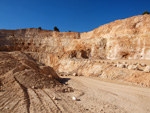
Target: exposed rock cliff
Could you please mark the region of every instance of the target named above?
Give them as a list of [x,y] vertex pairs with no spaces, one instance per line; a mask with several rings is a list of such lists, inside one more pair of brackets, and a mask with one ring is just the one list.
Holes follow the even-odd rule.
[[61,56],[83,58],[87,58],[110,59],[150,59],[150,15],[138,15],[140,16],[136,16],[129,18],[121,20],[117,20],[108,24],[103,25],[98,28],[86,33],[64,32],[59,32],[42,30],[34,29],[10,30],[1,30],[0,33],[0,50],[21,50],[31,52],[43,52],[55,54],[59,54],[59,58]]
[[[93,61],[98,60],[127,59],[125,60],[131,59],[138,60],[136,59],[149,60],[150,58],[150,15],[138,15],[140,16],[135,16],[127,19],[117,20],[108,24],[103,25],[98,28],[86,33],[66,32],[61,32],[33,29],[8,30],[0,30],[0,51],[21,51],[25,52],[32,57],[37,60],[44,64],[52,67],[59,72],[64,72],[70,74],[75,73],[79,75],[93,76],[99,76],[107,78],[121,78],[118,76],[124,76],[122,79],[126,79],[126,81],[132,81],[127,78],[139,78],[141,73],[144,77],[150,74],[143,72],[138,72],[145,69],[136,69],[137,77],[131,76],[133,75],[133,71],[128,72],[127,69],[134,66],[127,66],[124,72],[128,74],[124,74],[117,69],[122,70],[125,66],[122,64],[117,67],[101,63],[93,63]],[[150,86],[150,82],[143,83],[144,79],[142,82],[137,82],[140,83],[146,84],[146,86]],[[114,70],[119,74],[113,74]]]
[[93,31],[86,33],[81,33],[81,38],[84,39],[97,39],[102,37],[106,39],[107,41],[106,54],[106,58],[109,59],[150,59],[150,15],[138,15],[140,16],[136,16],[129,18],[121,20],[117,20],[108,24],[101,26],[98,28],[93,30]]

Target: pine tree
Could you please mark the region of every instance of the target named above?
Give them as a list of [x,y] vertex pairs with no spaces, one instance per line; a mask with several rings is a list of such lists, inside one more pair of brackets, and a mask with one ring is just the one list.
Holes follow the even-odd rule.
[[59,33],[59,30],[55,25],[54,30],[54,31],[58,31]]

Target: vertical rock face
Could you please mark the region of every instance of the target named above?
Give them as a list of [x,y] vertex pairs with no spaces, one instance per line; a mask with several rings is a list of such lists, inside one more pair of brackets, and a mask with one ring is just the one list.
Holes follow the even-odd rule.
[[106,44],[107,40],[103,38],[91,39],[86,39],[88,40],[82,39],[81,40],[80,33],[71,32],[67,32],[61,33],[63,32],[58,32],[34,29],[22,29],[20,30],[1,30],[0,33],[0,50],[3,51],[11,51],[18,50],[16,51],[35,52],[42,52],[55,55],[59,57],[60,58],[74,58],[72,57],[79,58],[86,58],[84,59],[91,58],[100,58],[105,59],[106,57]]
[[[0,30],[0,50],[3,51],[12,51],[16,50],[30,52],[38,52],[46,54],[51,54],[59,59],[64,58],[73,58],[98,59],[150,59],[150,15],[140,15],[138,16],[137,16],[121,20],[117,20],[108,24],[101,26],[98,28],[86,33],[66,32],[59,32],[43,30],[36,29],[32,29],[10,30]],[[51,60],[47,60],[49,61],[45,61],[46,63]]]
[[121,20],[117,20],[108,24],[101,26],[98,28],[93,30],[93,31],[86,33],[81,33],[81,38],[84,39],[96,39],[102,37],[107,40],[106,54],[106,58],[109,59],[150,59],[150,15],[139,15],[141,16],[137,16]]
[[[61,32],[33,29],[8,30],[0,30],[0,51],[22,51],[32,58],[46,65],[54,68],[57,72],[75,75],[96,76],[112,79],[123,80],[134,83],[138,84],[142,84],[146,86],[150,87],[149,68],[143,69],[144,67],[138,68],[136,64],[136,66],[128,64],[119,64],[121,63],[115,64],[106,61],[110,61],[105,59],[137,59],[150,60],[150,15],[141,15],[121,20],[117,20],[108,24],[101,26],[98,28],[86,33],[66,32]],[[43,67],[41,72],[47,73]],[[101,63],[101,58],[103,60]]]

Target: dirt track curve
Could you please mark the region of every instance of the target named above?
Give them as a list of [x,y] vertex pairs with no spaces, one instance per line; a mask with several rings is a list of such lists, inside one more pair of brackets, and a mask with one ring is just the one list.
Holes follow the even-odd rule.
[[129,85],[125,85],[116,83],[105,82],[100,80],[97,78],[79,77],[71,77],[71,80],[67,83],[69,83],[71,87],[77,88],[76,94],[72,94],[72,95],[76,95],[81,101],[77,102],[82,105],[84,106],[82,107],[88,108],[89,112],[98,113],[104,112],[107,113],[120,113],[124,112],[129,113],[150,113],[150,89],[148,88],[143,88]]
[[[10,89],[6,91],[1,91],[0,94],[0,112],[3,113],[149,113],[150,111],[150,89],[148,88],[144,88],[126,85],[124,85],[113,83],[101,81],[97,78],[96,79],[84,77],[68,77],[68,85],[74,88],[74,92],[70,93],[66,93],[58,92],[52,89],[42,88],[44,89],[34,89],[30,88],[26,89],[22,87],[18,82],[17,86],[18,84],[20,88],[14,90],[14,91]],[[78,101],[74,101],[72,100],[72,96],[73,96],[77,97]],[[54,100],[53,97],[57,97],[57,100]]]

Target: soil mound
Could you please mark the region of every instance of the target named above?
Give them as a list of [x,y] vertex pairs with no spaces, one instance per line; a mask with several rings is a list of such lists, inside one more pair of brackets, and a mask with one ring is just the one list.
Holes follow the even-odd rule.
[[[61,106],[62,105],[66,104],[65,109],[68,109],[68,105],[69,101],[66,103],[66,99],[63,97],[65,93],[73,92],[73,89],[64,84],[64,85],[60,82],[63,82],[52,68],[48,66],[46,66],[40,63],[33,59],[25,53],[21,52],[0,52],[0,113],[39,113],[37,112],[44,113],[62,113],[63,110]],[[58,105],[58,100],[60,100],[61,105]]]
[[58,81],[60,79],[58,75],[56,73],[52,68],[48,66],[44,66],[44,65],[36,61],[35,61],[24,53],[20,52],[0,52],[0,84],[3,89],[13,88],[17,88],[15,86],[16,82],[18,85],[18,83],[22,86],[26,88],[51,88],[57,86],[62,84]]

